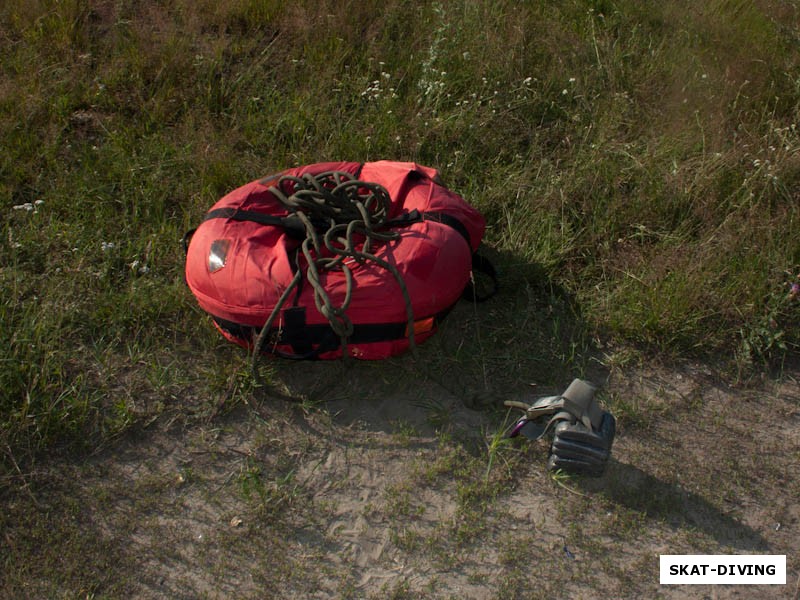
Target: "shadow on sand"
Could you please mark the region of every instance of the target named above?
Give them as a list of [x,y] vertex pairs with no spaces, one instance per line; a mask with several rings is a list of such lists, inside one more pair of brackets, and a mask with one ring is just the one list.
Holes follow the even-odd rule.
[[616,505],[636,512],[650,519],[664,523],[675,529],[693,528],[711,537],[722,546],[732,547],[741,550],[759,552],[768,550],[768,543],[758,532],[730,515],[723,512],[699,494],[687,491],[677,484],[664,481],[644,471],[637,466],[617,461],[612,458],[605,475],[598,479],[580,479],[579,486],[592,495],[601,494]]

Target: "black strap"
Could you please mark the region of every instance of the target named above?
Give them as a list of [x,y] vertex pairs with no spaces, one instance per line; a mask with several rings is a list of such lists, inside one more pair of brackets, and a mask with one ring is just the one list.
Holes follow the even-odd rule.
[[[296,239],[305,239],[306,234],[304,226],[297,216],[293,214],[281,216],[270,215],[254,211],[230,207],[211,210],[205,215],[203,222],[218,218],[224,218],[239,221],[247,221],[254,222],[267,226],[275,226],[283,228],[287,235]],[[424,220],[433,221],[441,223],[454,229],[460,234],[471,248],[471,240],[468,229],[459,219],[447,213],[436,211],[424,212],[414,209],[384,223],[384,227],[401,227]],[[266,176],[258,182],[265,186],[271,184],[278,180],[284,173],[283,172]],[[188,255],[188,247],[192,236],[196,232],[196,228],[187,232],[182,239],[184,250]],[[317,228],[323,230],[328,228],[329,224],[325,223],[317,223],[312,220],[312,224]],[[359,177],[365,163],[360,163],[354,177]],[[426,177],[424,173],[412,170],[412,175]]]
[[[497,272],[494,266],[488,258],[476,252],[472,256],[472,276],[470,281],[462,294],[462,298],[469,301],[480,302],[484,302],[497,294],[499,286]],[[488,278],[491,284],[487,287],[484,282]],[[481,275],[485,278],[479,278],[475,275]],[[477,279],[483,279],[480,283]]]
[[[209,211],[204,218],[204,222],[216,218],[226,218],[238,221],[246,221],[255,222],[263,225],[281,227],[291,237],[298,239],[304,239],[306,235],[304,226],[296,215],[276,216],[247,210],[232,208],[222,208]],[[498,290],[498,279],[496,269],[488,259],[475,252],[472,257],[473,278],[461,296],[470,301],[483,302],[494,296]],[[403,227],[424,220],[439,222],[454,229],[470,244],[470,237],[467,229],[461,221],[451,215],[440,212],[421,212],[415,209],[386,222],[385,227]],[[474,276],[475,272],[484,275],[492,282],[487,292],[477,291]],[[192,229],[185,234],[182,239],[184,249],[188,254],[188,245],[196,229]]]
[[455,217],[449,214],[435,211],[421,213],[424,219],[424,220],[437,222],[450,227],[458,232],[465,240],[470,248],[472,248],[470,236],[469,232],[463,223]]
[[386,221],[383,225],[383,227],[403,227],[423,220],[423,213],[416,209],[413,209],[412,211],[404,213],[397,217]]
[[[229,207],[211,210],[205,215],[203,222],[218,218],[222,218],[240,221],[249,221],[268,226],[275,226],[284,228],[290,236],[295,233],[305,235],[305,231],[302,224],[297,216],[293,214],[281,216],[270,215],[254,211]],[[439,222],[454,229],[470,244],[470,235],[463,223],[454,216],[440,212],[422,212],[415,209],[385,222],[384,227],[397,227],[406,226],[424,220]],[[327,224],[320,224],[321,227],[327,227]]]
[[193,228],[185,233],[181,240],[182,245],[184,249],[185,255],[188,255],[188,251],[189,245],[193,236],[197,230],[197,228]]
[[[314,351],[313,342],[306,323],[306,308],[301,306],[294,306],[283,310],[283,315],[285,323],[284,328],[284,342],[290,345],[295,355],[299,357],[310,357]],[[336,342],[338,346],[338,340]]]
[[[279,336],[276,344],[292,346],[293,354],[269,348],[269,351],[279,357],[298,360],[318,359],[322,353],[338,350],[342,341],[328,324],[305,324],[305,307],[293,307],[283,310],[284,322],[282,329],[273,328],[274,334]],[[404,321],[395,323],[361,324],[354,324],[353,332],[348,338],[348,344],[364,344],[408,339],[408,323]],[[225,332],[245,342],[250,342],[259,335],[261,328],[239,324],[212,315],[217,325]],[[434,325],[437,325],[450,313],[452,306],[434,315]],[[267,343],[264,350],[268,349]]]
[[258,223],[263,225],[282,226],[284,217],[265,214],[259,212],[240,209],[231,207],[210,210],[204,217],[203,222],[218,218],[224,218],[239,221],[249,221]]
[[246,210],[229,207],[211,210],[204,217],[203,222],[213,219],[222,218],[238,221],[243,221],[254,222],[263,225],[281,227],[286,233],[289,236],[296,239],[305,239],[306,235],[305,227],[298,217],[294,214],[290,214],[282,216],[269,215],[255,211]]
[[[354,324],[354,329],[352,335],[348,337],[348,343],[359,344],[398,340],[406,338],[407,323],[402,321],[397,323],[361,324]],[[306,324],[303,316],[301,326],[301,319],[294,320],[290,318],[285,321],[278,343],[290,345],[301,337],[313,345],[317,345],[325,342],[332,330],[329,324]],[[254,331],[257,335],[261,328],[243,325],[214,316],[214,321],[227,332],[236,337],[243,340],[250,340]],[[296,336],[296,329],[302,327],[308,335]],[[337,348],[340,341],[337,335],[333,335]],[[289,316],[286,311],[293,311],[294,308],[284,309],[284,317]],[[305,307],[296,307],[303,311]]]
[[[219,218],[225,218],[234,220],[255,222],[263,225],[280,227],[291,237],[298,239],[304,239],[306,235],[305,227],[296,215],[275,216],[258,212],[228,207],[211,210],[205,216],[203,221]],[[473,278],[461,296],[470,301],[483,302],[494,296],[498,290],[498,279],[496,269],[488,259],[475,252],[472,257]],[[439,222],[454,229],[470,244],[470,236],[468,230],[461,221],[451,215],[441,212],[421,212],[415,209],[386,222],[385,227],[403,227],[424,220]],[[492,282],[487,292],[478,292],[474,277],[475,272],[484,275]],[[186,232],[182,239],[184,250],[188,254],[188,247],[192,237],[196,231],[196,228]]]

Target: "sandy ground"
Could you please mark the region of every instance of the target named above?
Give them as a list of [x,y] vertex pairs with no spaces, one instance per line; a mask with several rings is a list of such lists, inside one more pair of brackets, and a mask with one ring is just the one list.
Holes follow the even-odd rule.
[[[286,402],[261,389],[226,412],[203,420],[182,420],[177,404],[148,425],[135,428],[92,457],[52,459],[4,495],[6,568],[1,590],[18,597],[254,598],[755,598],[798,598],[800,579],[800,388],[792,373],[754,385],[733,387],[702,365],[603,367],[584,374],[603,386],[600,398],[617,413],[619,427],[611,464],[602,478],[554,478],[546,471],[547,443],[526,441],[501,442],[495,454],[489,451],[513,416],[502,410],[502,398],[528,399],[555,391],[531,386],[527,372],[507,374],[502,390],[486,390],[485,381],[497,377],[490,364],[464,369],[408,357],[384,363],[276,363],[271,366],[282,390],[301,402]],[[786,554],[788,573],[786,586],[660,586],[658,566],[660,554],[756,554]]]

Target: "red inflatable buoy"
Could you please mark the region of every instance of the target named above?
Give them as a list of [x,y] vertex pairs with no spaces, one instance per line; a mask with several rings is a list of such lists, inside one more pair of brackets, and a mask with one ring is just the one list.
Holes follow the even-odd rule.
[[[336,358],[342,356],[342,329],[335,329],[315,290],[322,290],[332,306],[345,307],[339,318],[351,325],[346,334],[347,355],[362,359],[381,359],[408,350],[410,334],[418,343],[433,334],[439,321],[458,300],[469,283],[474,255],[485,231],[484,217],[461,197],[443,186],[435,169],[402,161],[320,163],[291,169],[237,188],[216,203],[187,241],[186,281],[202,308],[210,314],[226,339],[251,348],[258,333],[272,315],[269,337],[262,350],[292,358]],[[361,251],[317,273],[316,287],[307,283],[309,262],[335,253],[310,244],[303,250],[305,216],[301,219],[285,204],[304,180],[331,188],[346,177],[383,188],[388,195],[387,213],[379,231],[392,233],[369,242],[369,253],[376,261],[358,260]],[[339,175],[321,185],[312,178],[332,173]],[[357,231],[348,238],[364,243]]]

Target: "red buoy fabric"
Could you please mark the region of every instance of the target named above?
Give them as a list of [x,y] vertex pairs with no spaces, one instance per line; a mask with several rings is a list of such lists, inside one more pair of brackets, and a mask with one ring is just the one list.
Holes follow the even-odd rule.
[[[351,162],[319,163],[292,169],[242,186],[226,195],[213,206],[208,214],[228,214],[222,209],[283,218],[290,213],[270,190],[284,174],[297,177],[335,171],[350,173],[358,179],[384,186],[392,200],[389,219],[397,221],[398,238],[372,247],[372,253],[396,267],[404,282],[413,307],[415,339],[419,343],[434,333],[438,320],[456,303],[470,280],[472,257],[484,235],[485,219],[464,199],[441,184],[437,170],[412,163],[383,161],[363,163]],[[212,316],[224,337],[247,348],[253,344],[253,334],[262,327],[299,269],[303,270],[306,264],[297,251],[302,242],[279,225],[223,217],[206,219],[195,231],[187,248],[186,281],[202,308]],[[347,346],[349,355],[362,359],[380,359],[401,353],[409,348],[406,303],[394,275],[376,263],[352,263],[352,298],[346,313],[354,325],[354,333]],[[316,308],[311,285],[300,286],[274,322],[275,339],[263,349],[292,357],[337,358],[343,353],[339,344],[330,344],[329,322]],[[335,269],[321,272],[321,282],[334,305],[341,305],[347,289],[343,271]]]

